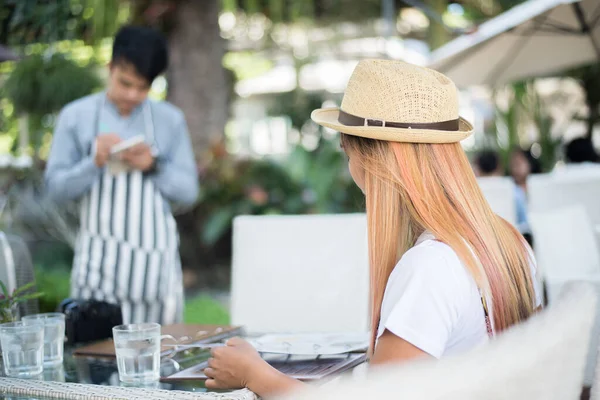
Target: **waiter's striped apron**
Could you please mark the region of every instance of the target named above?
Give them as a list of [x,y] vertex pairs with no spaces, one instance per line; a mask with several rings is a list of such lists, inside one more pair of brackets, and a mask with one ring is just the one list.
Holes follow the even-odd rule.
[[[164,325],[181,322],[183,314],[183,291],[181,267],[178,251],[178,235],[175,220],[164,204],[165,200],[151,179],[138,170],[112,175],[106,167],[102,174],[94,183],[91,189],[82,199],[80,214],[80,230],[77,237],[71,284],[72,298],[99,300],[121,305],[124,323],[157,322]],[[148,101],[143,107],[146,142],[155,146],[152,112]],[[95,121],[95,133],[99,131],[100,114],[105,104],[100,101]]]

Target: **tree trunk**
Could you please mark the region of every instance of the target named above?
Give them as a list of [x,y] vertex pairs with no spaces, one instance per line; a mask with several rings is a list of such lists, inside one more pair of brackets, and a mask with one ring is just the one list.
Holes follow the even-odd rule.
[[591,140],[593,139],[593,136],[594,128],[596,124],[600,119],[600,115],[598,112],[598,105],[588,104],[589,110],[589,115],[587,120],[587,124],[585,138]]
[[585,95],[585,101],[588,108],[588,114],[586,122],[586,138],[592,139],[594,127],[600,120],[600,63],[584,67],[576,71],[574,75],[578,78]]
[[19,151],[20,155],[25,154],[30,146],[30,123],[28,115],[22,115],[18,117],[19,135]]
[[[437,21],[432,18],[429,18],[430,24],[428,31],[428,43],[431,50],[434,50],[446,43],[449,39],[449,34],[441,23]],[[441,17],[445,13],[448,6],[448,0],[428,0],[428,4],[435,13]]]
[[188,124],[194,152],[197,158],[215,141],[222,139],[228,114],[228,101],[229,93],[228,76],[222,65],[222,60],[224,53],[224,41],[221,37],[218,22],[220,6],[219,0],[179,0],[173,14],[174,24],[168,33],[170,58],[168,74],[168,99],[183,110]]

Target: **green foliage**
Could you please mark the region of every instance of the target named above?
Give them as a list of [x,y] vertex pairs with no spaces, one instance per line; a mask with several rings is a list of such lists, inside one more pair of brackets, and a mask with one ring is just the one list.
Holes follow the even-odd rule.
[[0,89],[0,154],[6,153],[10,153],[13,148],[17,144],[18,132],[18,124],[14,114],[14,109],[2,91]]
[[310,114],[313,110],[321,107],[323,103],[323,97],[320,93],[309,92],[297,89],[293,91],[282,93],[274,96],[273,105],[269,110],[269,115],[276,116],[284,115],[290,119],[292,127],[300,131],[306,122],[310,121]]
[[[68,268],[64,267],[53,266],[53,268],[36,266],[36,284],[39,289],[43,291],[39,300],[40,312],[55,312],[61,301],[69,297],[70,285],[70,274]],[[225,324],[229,323],[229,315],[227,310],[218,302],[207,296],[199,296],[188,300],[185,302],[184,317],[184,322],[192,324]],[[0,300],[0,309],[3,303]]]
[[0,42],[18,46],[34,43],[51,43],[56,41],[82,39],[89,43],[95,43],[101,39],[112,36],[120,24],[125,23],[129,17],[129,1],[109,0],[3,0],[3,5],[0,9]]
[[522,3],[527,0],[464,0],[459,2],[462,3],[465,9],[465,15],[474,21],[481,21],[481,20],[493,17],[513,7]]
[[204,164],[200,172],[201,192],[198,204],[191,211],[177,217],[181,237],[181,253],[183,265],[199,268],[209,268],[222,262],[227,264],[231,256],[231,231],[233,219],[239,215],[338,213],[358,212],[364,209],[363,195],[353,182],[347,170],[347,160],[337,141],[322,138],[316,150],[308,150],[300,145],[296,146],[286,158],[281,160],[267,159],[239,159],[228,154],[222,145],[216,146],[200,158]]
[[43,293],[26,293],[35,287],[35,282],[31,282],[13,290],[12,294],[9,293],[8,289],[4,283],[0,280],[0,289],[2,290],[2,294],[0,298],[0,308],[9,308],[13,305],[20,302],[33,299],[40,297]]
[[72,38],[74,33],[69,27],[69,22],[72,18],[71,9],[71,0],[57,0],[53,1],[31,0],[4,0],[3,11],[6,14],[2,20],[2,31],[6,36],[2,43],[23,44],[38,41],[48,42],[53,40],[66,39]]
[[69,269],[65,266],[54,266],[50,268],[47,266],[41,266],[37,265],[35,269],[36,282],[37,286],[44,294],[39,299],[40,312],[55,312],[60,302],[69,297],[70,289],[70,274]]
[[69,297],[70,291],[70,267],[73,257],[73,251],[68,245],[54,241],[49,241],[45,240],[36,243],[32,249],[32,259],[34,266],[35,277],[37,286],[44,294],[38,299],[40,312],[55,312],[60,302]]
[[280,22],[283,20],[284,16],[284,2],[283,2],[279,0],[269,0],[269,16],[272,21],[276,22]]
[[588,108],[587,116],[580,116],[579,119],[586,121],[587,129],[586,136],[591,139],[593,131],[595,125],[600,122],[600,63],[599,63],[588,66],[582,67],[570,72],[569,75],[579,81],[584,91],[586,104]]
[[364,200],[359,188],[353,183],[347,168],[347,159],[341,150],[337,139],[329,140],[321,137],[319,144],[315,150],[310,151],[302,146],[296,146],[284,162],[284,166],[292,179],[304,188],[304,200],[310,204],[309,212],[316,213],[334,213],[357,212],[363,210]]
[[496,105],[496,130],[493,134],[494,142],[491,147],[498,147],[504,166],[508,165],[511,152],[514,148],[522,148],[521,143],[528,139],[522,136],[528,124],[533,124],[537,130],[538,134],[536,141],[541,149],[539,160],[543,171],[550,171],[557,162],[557,151],[561,141],[552,137],[552,130],[554,122],[546,106],[536,90],[533,82],[518,82],[506,87],[508,100],[507,108]]
[[[290,1],[276,0],[221,0],[222,10],[233,12],[240,11],[249,14],[261,12],[274,22],[282,22],[286,23],[310,20],[323,21],[358,21],[380,17],[381,13],[381,0],[294,0]],[[396,7],[402,7],[407,5],[404,2],[396,0]]]
[[[285,161],[279,162],[270,159],[234,161],[229,172],[225,169],[211,171],[202,178],[203,188],[198,205],[205,216],[201,239],[203,244],[207,246],[214,245],[230,228],[233,218],[238,215],[293,214],[351,212],[360,210],[360,194],[346,171],[346,161],[343,154],[332,141],[322,139],[316,150],[310,152],[301,146],[297,146]],[[232,162],[226,159],[225,163]]]
[[228,311],[218,302],[207,296],[199,296],[186,301],[184,312],[184,322],[188,324],[208,324],[225,325],[230,322],[230,317]]
[[523,122],[527,112],[525,105],[527,92],[527,85],[523,82],[519,82],[511,85],[505,89],[508,90],[508,104],[506,109],[496,105],[496,130],[495,135],[499,146],[502,159],[504,166],[508,165],[510,154],[513,148],[520,147],[520,131],[523,125]]
[[74,251],[68,244],[62,243],[55,240],[48,240],[48,237],[43,240],[36,242],[31,252],[34,265],[38,266],[40,271],[53,271],[68,272],[74,256]]
[[34,292],[35,286],[35,282],[31,282],[13,290],[12,295],[9,291],[5,284],[0,280],[0,288],[1,292],[0,297],[0,322],[12,322],[14,315],[13,317],[12,311],[19,303],[38,298],[44,294],[39,292]]
[[35,54],[19,62],[7,80],[4,88],[8,97],[13,104],[17,113],[28,113],[40,116],[58,111],[68,103],[91,93],[101,85],[101,81],[90,67],[82,67],[59,53],[55,53],[48,57],[41,54]]
[[225,154],[221,156],[212,156],[213,160],[203,174],[201,195],[199,201],[199,212],[202,216],[203,222],[201,241],[205,246],[213,246],[228,230],[235,215],[246,214],[258,215],[265,214],[293,214],[302,212],[304,208],[301,199],[302,187],[289,177],[283,166],[271,160],[237,160]]
[[224,67],[232,71],[235,75],[235,80],[242,80],[257,77],[269,71],[273,66],[273,61],[252,52],[227,52],[223,58],[223,63]]
[[538,129],[538,142],[541,147],[541,153],[539,160],[543,171],[549,171],[553,169],[557,160],[557,151],[560,145],[561,140],[552,137],[552,129],[554,121],[544,105],[541,98],[533,86],[534,85],[530,85],[529,95],[527,101],[528,108],[530,111],[532,120]]
[[87,5],[86,10],[89,16],[91,14],[89,19],[92,29],[88,38],[91,43],[96,42],[104,38],[111,37],[115,34],[119,27],[127,21],[129,17],[129,7],[126,6],[126,2],[118,0],[87,0]]

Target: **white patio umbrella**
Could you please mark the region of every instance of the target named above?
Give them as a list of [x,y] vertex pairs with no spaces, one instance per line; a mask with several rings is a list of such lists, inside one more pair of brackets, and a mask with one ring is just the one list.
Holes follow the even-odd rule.
[[496,85],[535,76],[546,76],[558,73],[575,67],[600,61],[600,0],[530,0],[482,24],[475,32],[457,38],[432,53],[429,66],[449,76],[458,86],[481,85]]

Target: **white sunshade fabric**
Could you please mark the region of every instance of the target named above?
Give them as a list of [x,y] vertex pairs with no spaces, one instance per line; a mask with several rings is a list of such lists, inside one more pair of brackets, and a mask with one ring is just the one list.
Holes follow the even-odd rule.
[[498,85],[531,77],[546,76],[562,72],[571,68],[600,61],[600,0],[530,0],[484,23],[473,33],[459,37],[435,51],[431,55],[429,66],[447,75],[460,87],[475,85]]

